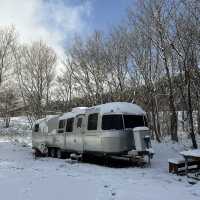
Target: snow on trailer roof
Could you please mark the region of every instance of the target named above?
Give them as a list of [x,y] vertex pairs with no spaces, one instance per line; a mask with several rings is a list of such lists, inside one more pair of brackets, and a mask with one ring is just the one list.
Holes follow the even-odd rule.
[[74,117],[80,114],[83,114],[87,112],[85,111],[89,108],[87,107],[75,107],[77,108],[73,108],[71,112],[64,113],[59,119],[60,119],[60,120]]
[[103,104],[89,108],[87,110],[88,113],[94,112],[98,112],[102,114],[111,113],[125,113],[139,115],[144,115],[146,114],[144,110],[139,106],[135,104],[124,102],[111,102],[113,103],[109,103]]
[[76,108],[72,108],[72,112],[83,112],[87,110],[89,108],[87,107],[74,107]]
[[74,117],[80,114],[90,113],[95,112],[99,112],[100,114],[113,113],[124,113],[138,115],[144,115],[146,114],[144,110],[139,106],[136,104],[129,103],[125,102],[110,102],[112,103],[108,103],[95,106],[89,108],[87,107],[77,107],[73,108],[71,112],[63,113],[64,114],[60,116],[58,115],[50,115],[45,118],[40,119],[35,122],[38,123],[47,122],[50,120],[55,118],[59,118],[60,120]]
[[48,122],[49,120],[54,119],[59,117],[59,115],[47,115],[46,118],[42,118],[35,121],[35,124],[44,122]]

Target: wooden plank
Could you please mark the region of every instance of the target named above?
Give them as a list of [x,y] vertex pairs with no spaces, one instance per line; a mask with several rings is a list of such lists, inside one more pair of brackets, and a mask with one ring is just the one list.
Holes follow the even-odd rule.
[[[186,175],[190,170],[190,172],[196,170],[200,169],[200,161],[198,160],[191,160],[193,161],[186,159],[187,160],[183,163],[171,162],[169,162],[169,173],[173,173],[178,174],[181,172],[181,174],[184,170]],[[184,168],[184,167],[186,168],[181,170],[179,169]]]

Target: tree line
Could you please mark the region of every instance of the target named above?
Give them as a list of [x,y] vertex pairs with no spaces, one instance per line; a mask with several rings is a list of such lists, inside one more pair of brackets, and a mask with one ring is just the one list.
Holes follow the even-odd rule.
[[178,141],[178,115],[181,110],[184,130],[184,120],[187,121],[187,131],[192,141],[193,147],[197,148],[196,134],[200,134],[200,67],[199,63],[200,53],[200,1],[196,0],[140,0],[127,10],[127,16],[120,25],[111,27],[109,33],[104,33],[100,30],[96,31],[85,40],[80,36],[75,37],[72,45],[66,49],[66,53],[62,69],[56,72],[57,56],[53,49],[42,41],[37,41],[28,45],[19,43],[15,29],[10,27],[0,29],[0,83],[1,91],[5,91],[1,97],[2,116],[9,116],[9,107],[17,95],[21,96],[28,117],[33,121],[46,115],[49,110],[66,112],[75,106],[90,106],[113,101],[122,101],[135,102],[140,105],[146,110],[150,126],[153,131],[153,137],[160,142],[163,136],[170,135],[173,141]]

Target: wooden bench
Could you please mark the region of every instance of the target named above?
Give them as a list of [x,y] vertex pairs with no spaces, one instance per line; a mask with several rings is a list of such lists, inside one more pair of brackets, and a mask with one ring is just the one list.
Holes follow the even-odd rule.
[[[185,170],[185,160],[180,158],[172,158],[174,159],[170,159],[168,160],[169,166],[169,173],[174,173],[178,175],[179,174],[183,173]],[[190,166],[190,168],[188,170],[200,169],[200,161],[198,160],[189,160],[188,162],[188,166]]]

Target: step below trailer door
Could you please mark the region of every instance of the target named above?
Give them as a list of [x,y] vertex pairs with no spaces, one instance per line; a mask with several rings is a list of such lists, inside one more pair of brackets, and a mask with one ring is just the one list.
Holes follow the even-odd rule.
[[75,130],[76,128],[75,133],[74,144],[76,151],[79,151],[77,152],[82,153],[84,149],[83,150],[84,142],[83,140],[84,136],[84,129],[85,119],[84,115],[79,115],[75,120]]

